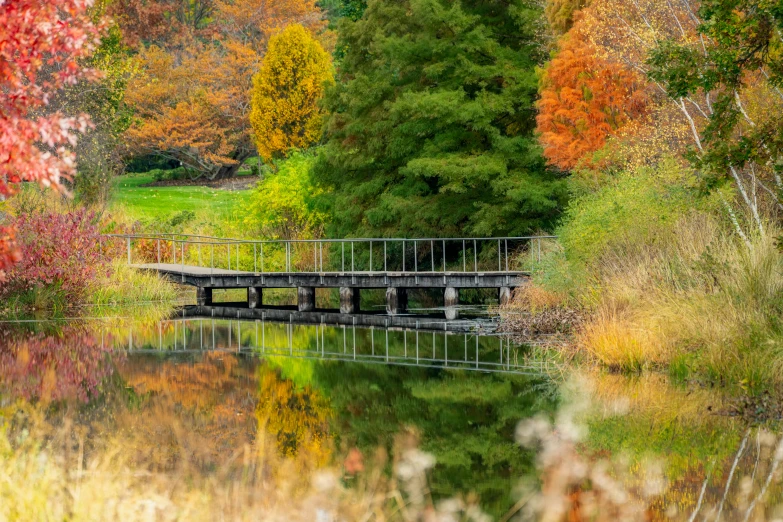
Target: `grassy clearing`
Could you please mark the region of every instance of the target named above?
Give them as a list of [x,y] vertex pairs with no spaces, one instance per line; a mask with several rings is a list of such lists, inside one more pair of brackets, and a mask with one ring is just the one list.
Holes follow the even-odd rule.
[[156,181],[152,173],[126,175],[115,178],[113,195],[110,205],[110,211],[126,215],[129,219],[136,220],[165,219],[179,212],[188,211],[196,213],[203,212],[207,213],[215,220],[230,220],[242,214],[241,210],[248,200],[251,190],[234,191],[196,186],[150,187],[142,186]]

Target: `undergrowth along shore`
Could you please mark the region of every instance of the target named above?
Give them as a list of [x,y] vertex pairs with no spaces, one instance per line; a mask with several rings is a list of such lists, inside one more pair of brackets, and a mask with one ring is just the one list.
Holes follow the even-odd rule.
[[741,243],[714,218],[702,213],[692,213],[677,220],[667,235],[654,242],[619,241],[589,263],[581,265],[569,259],[562,242],[553,242],[547,245],[545,258],[534,273],[531,284],[517,290],[511,303],[501,311],[506,330],[516,334],[522,342],[542,333],[560,341],[554,348],[609,368],[633,373],[646,369],[663,369],[676,379],[705,381],[756,394],[768,391],[783,393],[783,325],[781,321],[783,286],[783,262],[775,240],[780,232],[768,224],[766,235],[753,237],[750,249]]

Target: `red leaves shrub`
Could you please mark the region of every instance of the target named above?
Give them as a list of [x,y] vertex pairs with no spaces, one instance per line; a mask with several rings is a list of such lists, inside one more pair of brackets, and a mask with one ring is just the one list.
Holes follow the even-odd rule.
[[[87,10],[94,4],[89,0],[13,0],[0,2],[0,124],[0,195],[7,196],[15,192],[17,185],[22,181],[34,181],[43,186],[59,187],[62,179],[70,176],[74,169],[74,157],[70,148],[75,144],[77,135],[89,126],[85,116],[68,116],[58,113],[47,114],[46,108],[52,96],[64,86],[95,74],[78,62],[91,54],[98,42],[103,22],[93,23]],[[0,230],[0,275],[19,256],[11,237],[5,230]]]
[[11,220],[11,224],[16,230],[16,239],[22,258],[7,270],[6,281],[0,284],[0,297],[27,291],[37,287],[56,287],[72,302],[77,301],[84,296],[90,285],[98,276],[108,274],[110,254],[102,245],[96,214],[83,209],[61,214],[45,212],[23,215]]

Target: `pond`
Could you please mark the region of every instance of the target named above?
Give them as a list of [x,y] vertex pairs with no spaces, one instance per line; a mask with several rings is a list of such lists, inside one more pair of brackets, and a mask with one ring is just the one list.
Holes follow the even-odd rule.
[[[401,326],[382,314],[344,316],[336,324],[328,314],[302,314],[285,307],[251,310],[227,305],[209,307],[184,306],[156,317],[134,318],[121,309],[97,318],[8,320],[0,326],[1,412],[13,430],[35,430],[43,440],[71,439],[86,460],[109,451],[120,451],[127,465],[153,473],[234,481],[246,471],[249,448],[263,447],[265,476],[283,476],[302,484],[320,468],[338,469],[343,485],[366,493],[369,483],[390,485],[405,455],[434,460],[421,487],[435,504],[451,497],[475,503],[493,519],[500,520],[532,508],[521,500],[532,487],[542,500],[566,467],[578,462],[606,464],[605,474],[628,494],[641,499],[645,519],[689,520],[697,507],[703,515],[742,520],[755,495],[762,493],[764,508],[752,512],[772,514],[781,497],[777,477],[775,424],[753,425],[736,414],[733,401],[699,384],[675,385],[659,374],[624,376],[571,367],[540,348],[518,345],[496,331],[496,323],[484,315],[450,323],[429,315],[410,315]],[[537,422],[555,425],[532,444],[525,444],[525,430]],[[587,495],[566,510],[587,510]],[[547,452],[555,448],[561,460],[547,462]],[[587,487],[569,487],[571,497]]]

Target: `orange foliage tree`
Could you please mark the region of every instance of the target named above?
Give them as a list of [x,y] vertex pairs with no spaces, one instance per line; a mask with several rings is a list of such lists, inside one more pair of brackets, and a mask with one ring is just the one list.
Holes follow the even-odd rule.
[[211,6],[210,15],[198,24],[180,24],[181,31],[175,36],[164,32],[155,45],[143,48],[139,55],[141,73],[130,82],[127,96],[137,115],[137,120],[127,132],[129,154],[157,154],[178,160],[197,176],[218,179],[231,176],[254,151],[250,133],[250,93],[253,75],[258,69],[265,53],[270,36],[291,23],[299,23],[314,33],[325,27],[323,17],[314,0],[216,0]]
[[266,161],[277,155],[284,155],[292,148],[305,148],[320,138],[323,122],[323,114],[317,103],[323,97],[325,83],[332,80],[331,61],[330,56],[305,28],[298,24],[293,24],[270,39],[269,48],[259,73],[253,78],[254,86],[250,118],[258,151]]
[[564,170],[571,170],[587,155],[603,147],[608,137],[615,134],[629,122],[644,115],[647,104],[646,83],[644,78],[620,64],[601,57],[590,41],[584,37],[582,25],[578,22],[558,44],[559,52],[542,72],[540,82],[541,97],[538,104],[537,124],[545,156],[550,164]]

